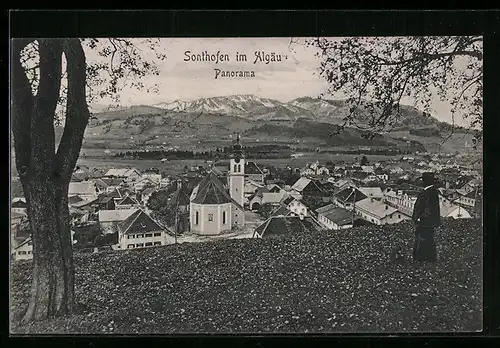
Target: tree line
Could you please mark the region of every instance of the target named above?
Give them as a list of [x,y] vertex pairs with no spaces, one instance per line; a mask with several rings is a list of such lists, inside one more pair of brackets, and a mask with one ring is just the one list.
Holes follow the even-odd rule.
[[[201,151],[179,150],[152,150],[128,151],[116,153],[114,157],[133,159],[138,159],[159,160],[163,159],[174,160],[184,160],[188,159],[197,160],[212,160],[229,159],[232,153],[232,147],[226,146],[227,147],[217,148],[213,150]],[[290,157],[291,151],[288,146],[278,145],[258,145],[260,146],[246,147],[244,148],[245,154],[248,157],[260,159],[269,158],[285,158]]]

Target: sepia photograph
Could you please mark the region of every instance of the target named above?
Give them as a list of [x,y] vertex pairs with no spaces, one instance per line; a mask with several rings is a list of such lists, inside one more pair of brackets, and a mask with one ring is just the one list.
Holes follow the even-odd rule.
[[160,334],[451,333],[482,332],[483,323],[483,36],[348,36],[342,37],[100,38],[18,38],[10,40],[10,238],[9,317],[11,334],[34,335],[84,334],[89,335]]

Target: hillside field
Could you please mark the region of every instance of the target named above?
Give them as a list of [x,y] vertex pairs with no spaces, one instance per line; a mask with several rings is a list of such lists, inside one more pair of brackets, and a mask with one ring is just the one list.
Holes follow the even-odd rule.
[[[76,291],[80,311],[68,317],[48,320],[20,327],[17,322],[27,306],[31,261],[20,261],[11,267],[11,333],[105,334],[160,333],[319,333],[342,332],[468,332],[479,331],[482,327],[482,226],[479,220],[446,220],[436,234],[439,259],[437,265],[415,265],[409,261],[413,239],[412,225],[406,222],[393,225],[362,227],[339,231],[324,231],[309,235],[291,235],[266,239],[223,240],[203,243],[188,243],[146,249],[81,255],[76,256]],[[403,251],[403,260],[391,262],[392,251],[398,248]]]

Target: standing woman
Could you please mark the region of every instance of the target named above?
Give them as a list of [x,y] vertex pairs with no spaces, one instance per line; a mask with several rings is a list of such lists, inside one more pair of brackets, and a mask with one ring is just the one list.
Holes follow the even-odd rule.
[[436,247],[434,238],[435,228],[439,226],[441,222],[440,213],[440,208],[438,192],[435,186],[434,174],[430,172],[422,173],[422,181],[424,189],[418,196],[414,206],[412,219],[415,225],[415,241],[413,251],[413,260],[417,262],[437,262],[437,257]]

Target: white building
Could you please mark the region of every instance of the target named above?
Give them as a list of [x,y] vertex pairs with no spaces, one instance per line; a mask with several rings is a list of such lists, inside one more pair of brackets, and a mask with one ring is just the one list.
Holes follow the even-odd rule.
[[356,203],[355,208],[355,214],[356,214],[363,219],[376,225],[391,224],[397,223],[401,221],[411,219],[408,215],[402,213],[395,208],[376,200],[370,198],[366,198]]
[[238,135],[235,145],[233,147],[233,155],[230,161],[229,176],[228,181],[229,187],[228,191],[212,170],[194,189],[190,198],[190,223],[191,231],[198,234],[207,235],[215,235],[244,225],[245,221],[243,204],[244,204],[245,161]]
[[169,234],[168,234],[166,229],[155,221],[146,213],[140,209],[118,224],[118,245],[121,250],[149,247],[171,244],[174,242],[174,238]]

